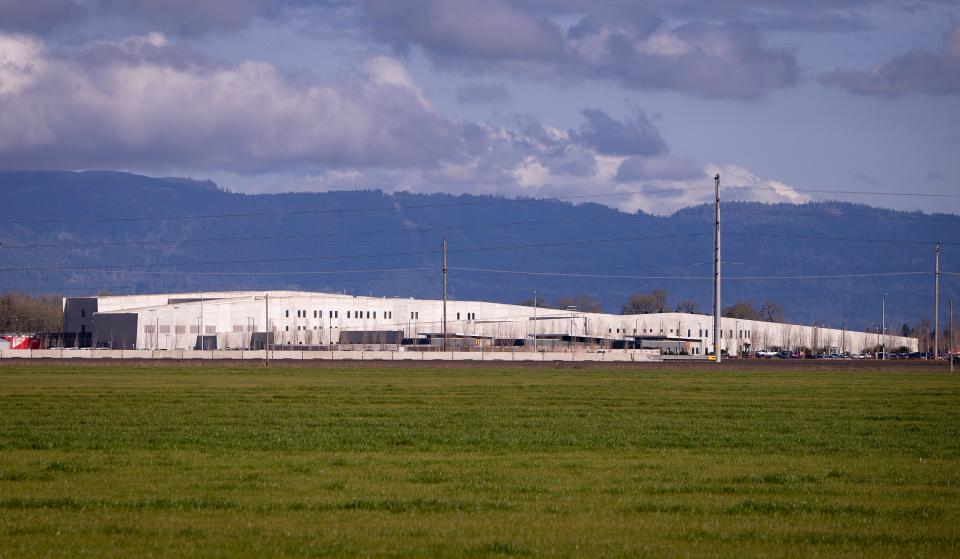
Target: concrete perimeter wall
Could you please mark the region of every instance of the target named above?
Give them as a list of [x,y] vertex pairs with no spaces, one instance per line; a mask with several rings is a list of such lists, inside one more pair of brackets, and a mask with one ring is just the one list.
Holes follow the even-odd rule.
[[[396,361],[516,361],[625,362],[649,362],[663,360],[658,351],[640,350],[612,350],[605,352],[441,352],[401,351],[270,351],[270,360],[369,360]],[[263,360],[266,356],[264,350],[220,351],[169,350],[104,350],[82,349],[50,350],[20,350],[0,349],[0,359],[168,359],[172,360],[195,359],[230,359]]]

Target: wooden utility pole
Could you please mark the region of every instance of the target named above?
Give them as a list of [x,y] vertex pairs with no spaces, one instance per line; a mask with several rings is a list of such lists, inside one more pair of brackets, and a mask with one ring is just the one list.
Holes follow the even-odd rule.
[[718,364],[721,360],[721,289],[720,291],[721,279],[720,240],[720,197],[719,193],[720,175],[716,173],[715,178],[715,216],[714,247],[714,334],[713,336],[715,360]]
[[443,326],[442,330],[443,336],[443,351],[447,350],[447,288],[447,273],[446,250],[446,242],[444,238],[441,243],[442,253],[442,273],[443,295]]

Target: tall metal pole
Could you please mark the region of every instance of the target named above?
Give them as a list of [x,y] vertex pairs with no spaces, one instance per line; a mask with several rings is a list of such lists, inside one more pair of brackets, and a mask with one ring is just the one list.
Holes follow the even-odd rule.
[[206,348],[204,332],[203,313],[203,291],[200,294],[200,323],[199,325],[201,345],[201,350],[205,350]]
[[269,358],[270,336],[269,309],[269,293],[266,293],[264,298],[265,302],[265,342],[264,346],[265,352],[265,366],[269,366]]
[[881,354],[881,359],[886,359],[885,344],[885,302],[886,292],[884,292],[882,299],[881,327],[881,334],[880,342]]
[[536,291],[533,292],[534,298],[534,309],[533,332],[533,347],[535,353],[537,350],[537,310],[538,304],[537,299],[537,295]]
[[442,253],[442,267],[443,289],[443,351],[447,351],[447,273],[446,250],[446,242],[444,238],[441,243]]
[[935,261],[935,290],[934,313],[934,360],[938,359],[939,355],[939,348],[938,344],[939,338],[939,322],[938,318],[939,300],[939,286],[940,264],[940,242],[938,241],[936,246]]
[[953,357],[953,352],[955,348],[954,323],[953,318],[953,300],[952,297],[949,301],[950,323],[949,327],[950,331],[948,354],[948,358],[950,362],[950,371],[953,372],[954,370]]
[[714,334],[713,338],[715,359],[718,364],[721,360],[721,348],[720,344],[721,336],[721,297],[720,286],[721,282],[720,239],[720,197],[719,193],[720,175],[716,173],[715,178],[715,216],[714,245]]

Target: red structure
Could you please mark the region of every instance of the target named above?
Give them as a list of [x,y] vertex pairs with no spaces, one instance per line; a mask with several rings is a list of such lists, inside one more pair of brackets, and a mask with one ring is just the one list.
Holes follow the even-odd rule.
[[0,336],[0,338],[9,343],[9,349],[46,349],[46,343],[45,336],[39,335],[28,336],[16,335],[9,336]]

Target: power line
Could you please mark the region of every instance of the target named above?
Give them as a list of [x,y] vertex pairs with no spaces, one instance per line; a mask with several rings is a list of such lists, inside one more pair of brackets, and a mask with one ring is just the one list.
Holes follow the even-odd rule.
[[359,235],[384,235],[409,234],[466,229],[481,229],[563,224],[603,221],[618,219],[639,218],[637,214],[622,214],[618,215],[582,218],[529,221],[422,227],[398,229],[335,232],[327,233],[311,233],[237,237],[207,238],[168,239],[151,241],[109,241],[80,243],[3,244],[3,248],[17,249],[113,246],[165,246],[192,243],[246,242],[268,240],[284,240],[301,238],[308,239],[341,237]]
[[[480,206],[519,203],[579,200],[587,200],[636,196],[645,194],[680,193],[712,189],[712,186],[699,187],[646,189],[634,192],[624,192],[543,198],[500,198],[493,200],[423,204],[382,207],[299,210],[284,210],[268,212],[242,212],[214,214],[120,217],[72,218],[56,218],[21,220],[3,220],[0,224],[15,225],[124,222],[167,221],[286,216],[375,212],[430,208]],[[960,194],[875,191],[789,189],[793,192],[856,195],[918,196],[925,197],[956,197]],[[778,192],[782,190],[775,187],[745,187],[727,186],[724,190],[765,190]]]
[[[566,272],[538,272],[482,268],[468,268],[450,267],[451,270],[475,272],[524,275],[613,279],[660,280],[711,280],[713,276],[650,276],[572,273]],[[885,272],[845,274],[804,275],[756,276],[726,276],[725,280],[762,280],[785,279],[823,279],[877,277],[922,275],[930,274],[930,272],[916,271],[901,271],[899,272]]]
[[[822,211],[811,212],[771,210],[760,210],[748,208],[729,207],[725,206],[723,211],[728,212],[758,214],[769,216],[814,217],[842,218],[885,219],[893,220],[904,219],[911,220],[922,219],[930,221],[960,221],[960,216],[942,216],[934,214],[915,214],[892,210],[897,215],[886,215],[878,213],[865,214],[844,212],[839,214]],[[707,211],[713,209],[707,205],[698,206],[679,209],[671,215],[686,214],[693,214]],[[801,208],[801,204],[770,203],[777,206],[792,205]],[[730,205],[737,203],[733,201]],[[835,208],[824,208],[828,210]]]
[[[321,209],[309,210],[285,210],[269,212],[239,212],[235,213],[167,216],[109,217],[87,218],[58,218],[27,220],[12,220],[0,221],[0,224],[10,224],[25,225],[55,223],[93,223],[116,222],[167,221],[260,217],[275,217],[297,215],[335,214],[407,210],[413,209],[479,206],[550,201],[579,200],[631,196],[635,193],[619,193],[556,197],[549,199],[519,198],[502,198],[478,201],[406,205],[383,207]],[[650,192],[659,192],[674,191],[683,189],[665,189]]]
[[[218,261],[163,263],[117,266],[94,266],[90,267],[80,266],[26,267],[0,268],[0,272],[49,271],[108,271],[129,272],[129,269],[183,266],[202,266],[288,262],[300,261],[333,260],[372,258],[384,258],[402,256],[429,255],[435,255],[437,251],[413,251],[404,253],[397,252],[359,255],[294,257],[271,259],[258,259]],[[486,247],[465,248],[450,252],[461,253],[550,247],[579,246],[601,243],[634,242],[634,241],[700,237],[705,234],[686,234],[637,237],[627,237],[573,241],[563,241],[540,243],[505,245]]]

